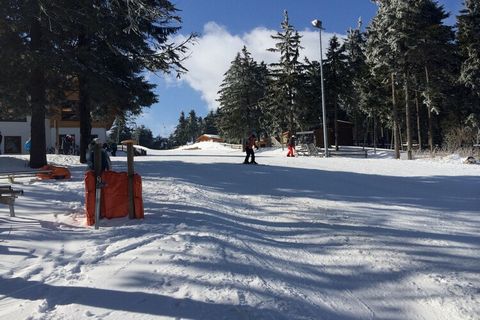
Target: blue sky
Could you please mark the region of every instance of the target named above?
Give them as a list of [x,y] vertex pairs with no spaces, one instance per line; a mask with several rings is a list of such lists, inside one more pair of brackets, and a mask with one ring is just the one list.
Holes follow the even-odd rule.
[[[319,45],[318,32],[310,25],[313,19],[322,20],[325,31],[321,39],[325,49],[329,38],[334,34],[345,35],[348,28],[356,26],[360,16],[365,28],[376,12],[376,5],[369,0],[191,0],[172,0],[183,20],[180,32],[172,41],[179,42],[192,32],[199,36],[184,65],[190,70],[179,80],[171,76],[149,75],[150,81],[157,84],[156,92],[159,97],[159,102],[148,109],[135,121],[139,125],[144,125],[152,130],[154,135],[168,136],[177,124],[179,115],[182,110],[187,114],[193,108],[198,116],[204,116],[211,110],[217,108],[216,93],[226,71],[238,51],[245,45],[257,61],[274,62],[277,58],[275,54],[267,52],[267,48],[273,47],[273,43],[269,36],[280,30],[284,9],[288,11],[290,23],[302,34],[303,55],[315,60],[319,59]],[[454,24],[454,17],[462,6],[462,0],[439,0],[447,11],[452,13],[452,17],[447,20],[447,24]]]

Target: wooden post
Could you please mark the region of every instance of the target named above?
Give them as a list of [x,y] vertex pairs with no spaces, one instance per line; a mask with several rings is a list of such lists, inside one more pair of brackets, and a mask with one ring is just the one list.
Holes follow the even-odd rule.
[[14,204],[14,198],[13,196],[10,200],[9,207],[10,213],[10,217],[15,217]]
[[95,188],[96,192],[95,201],[95,229],[99,229],[99,222],[101,214],[101,193],[102,183],[101,179],[102,169],[102,154],[101,145],[97,142],[94,147],[94,160],[95,182]]
[[134,219],[135,217],[134,190],[134,149],[133,145],[137,142],[134,140],[126,140],[122,141],[122,145],[127,145],[127,167],[128,183],[128,187],[129,217],[130,219]]
[[59,131],[58,120],[54,120],[55,132],[55,154],[59,154],[60,143],[59,136]]

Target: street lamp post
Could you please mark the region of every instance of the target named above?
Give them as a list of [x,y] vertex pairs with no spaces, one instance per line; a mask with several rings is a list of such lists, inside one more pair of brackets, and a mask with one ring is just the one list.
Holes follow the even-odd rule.
[[322,42],[322,29],[323,31],[322,22],[316,19],[311,22],[314,27],[319,29],[320,47],[320,62],[321,84],[322,106],[323,133],[324,139],[324,150],[325,148],[324,156],[325,158],[329,156],[328,147],[327,125],[326,118],[325,100],[324,89],[323,66]]

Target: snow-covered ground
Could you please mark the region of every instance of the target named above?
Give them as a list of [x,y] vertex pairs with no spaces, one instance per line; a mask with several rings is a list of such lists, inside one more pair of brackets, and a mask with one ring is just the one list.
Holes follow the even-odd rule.
[[[148,156],[135,158],[135,169],[143,178],[144,220],[102,220],[99,231],[85,226],[83,173],[85,169],[74,156],[49,156],[49,162],[68,166],[72,172],[71,181],[32,181],[28,178],[18,179],[14,187],[23,189],[26,193],[16,201],[16,218],[9,218],[7,205],[0,205],[0,319],[234,319],[480,319],[480,165],[465,165],[459,157],[430,160],[392,160],[386,150],[368,158],[286,158],[286,151],[264,149],[257,153],[258,166],[240,164],[243,160],[243,152],[216,144],[202,143],[181,149],[166,151],[150,151]],[[25,169],[25,157],[1,155],[0,171]],[[126,170],[126,157],[112,158],[115,170]]]

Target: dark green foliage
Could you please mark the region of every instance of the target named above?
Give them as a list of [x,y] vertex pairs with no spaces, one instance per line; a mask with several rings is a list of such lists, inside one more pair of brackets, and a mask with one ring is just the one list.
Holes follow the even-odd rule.
[[463,59],[460,76],[460,81],[466,86],[471,89],[473,94],[480,97],[480,1],[476,0],[464,0],[464,8],[458,17],[458,38]]
[[182,111],[180,115],[178,123],[173,134],[169,138],[169,146],[179,146],[195,142],[198,137],[203,133],[204,127],[203,120],[201,117],[197,117],[195,111],[191,110],[189,113],[188,117],[185,117],[185,113]]
[[302,131],[311,130],[320,126],[322,122],[321,115],[322,117],[322,111],[320,66],[319,61],[309,61],[308,58],[305,62],[303,70],[303,86],[300,87],[297,97],[297,116],[299,128]]
[[134,129],[133,133],[132,134],[133,138],[137,141],[138,145],[140,145],[148,148],[152,148],[154,143],[154,139],[151,130],[142,125]]
[[[327,123],[334,128],[334,139],[333,143],[338,150],[338,128],[339,112],[346,109],[345,108],[348,99],[347,97],[350,85],[350,82],[348,70],[348,63],[344,45],[341,45],[337,37],[333,36],[330,40],[328,49],[327,50],[324,71],[326,104],[327,114]],[[330,118],[334,121],[329,121]]]
[[263,111],[261,108],[261,101],[264,99],[267,85],[267,68],[264,63],[257,64],[251,57],[245,46],[232,62],[230,68],[226,73],[219,92],[219,100],[220,106],[217,117],[217,125],[222,135],[228,140],[238,142],[252,132],[259,134],[262,130]]
[[204,119],[203,118],[202,125],[202,129],[201,131],[206,134],[211,134],[218,135],[219,131],[217,127],[218,115],[214,111],[210,111]]
[[299,127],[301,122],[299,108],[300,103],[298,93],[300,92],[304,82],[302,73],[303,65],[299,60],[301,45],[300,46],[301,37],[292,25],[290,25],[287,10],[284,13],[284,19],[281,25],[282,31],[271,37],[276,41],[275,47],[267,50],[280,53],[280,61],[270,65],[270,73],[271,79],[268,89],[268,98],[266,101],[266,110],[271,118],[271,131],[278,132],[288,131],[295,132]]
[[146,70],[153,72],[183,72],[181,55],[186,51],[185,43],[177,45],[168,43],[168,38],[179,30],[180,19],[176,14],[176,8],[167,0],[142,1],[138,0],[122,1],[115,0],[105,1],[42,1],[38,0],[22,1],[5,0],[0,7],[0,83],[1,109],[15,107],[18,113],[26,112],[32,114],[32,143],[30,165],[35,168],[46,163],[44,124],[45,113],[67,103],[64,96],[66,92],[78,91],[79,101],[77,107],[81,122],[81,161],[85,161],[85,151],[90,135],[92,113],[97,120],[127,113],[138,114],[143,108],[157,102],[152,87],[141,74]]

